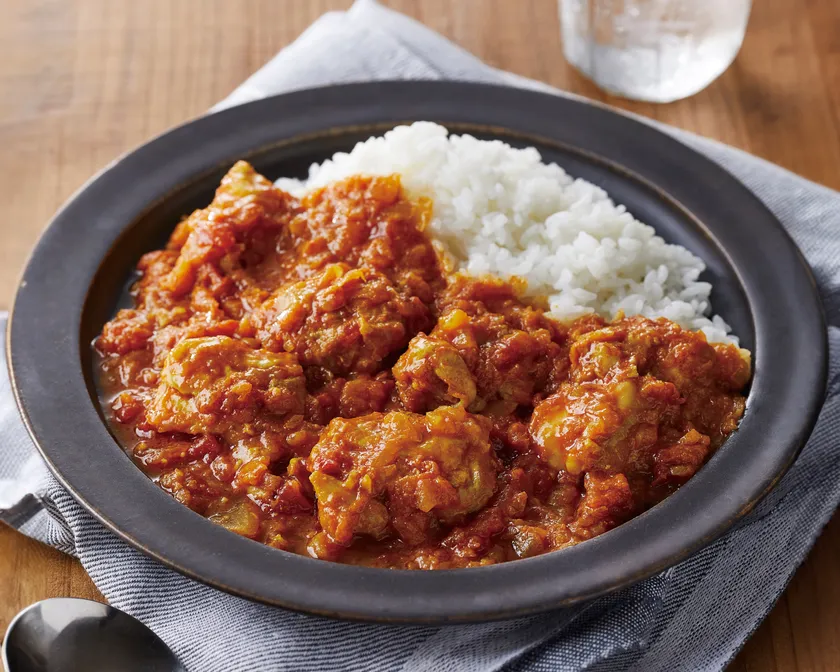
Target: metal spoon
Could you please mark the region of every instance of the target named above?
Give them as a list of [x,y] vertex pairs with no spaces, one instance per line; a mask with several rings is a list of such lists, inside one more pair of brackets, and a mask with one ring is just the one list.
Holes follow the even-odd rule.
[[184,668],[166,644],[146,626],[136,619],[113,607],[93,601],[73,598],[53,598],[38,602],[21,611],[10,623],[2,646],[2,659],[6,672],[141,672],[186,672]]

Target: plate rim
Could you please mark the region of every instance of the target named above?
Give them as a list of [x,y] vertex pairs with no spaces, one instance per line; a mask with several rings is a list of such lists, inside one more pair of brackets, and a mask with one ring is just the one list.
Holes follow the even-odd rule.
[[[635,582],[681,560],[712,541],[747,512],[776,484],[806,442],[820,409],[827,376],[827,334],[816,284],[806,261],[782,225],[754,194],[722,167],[673,138],[628,115],[577,99],[495,85],[470,83],[393,81],[336,85],[286,93],[220,111],[182,124],[116,159],[86,183],[58,211],[29,256],[7,325],[7,351],[12,389],[30,435],[55,476],[88,511],[132,545],[178,571],[213,586],[252,599],[308,613],[387,622],[461,622],[511,617],[575,603]],[[789,341],[810,343],[812,358],[804,363],[810,384],[798,390],[804,415],[800,423],[787,422],[788,445],[776,457],[759,463],[763,476],[753,480],[748,499],[728,507],[729,515],[699,511],[704,533],[689,544],[668,544],[660,563],[629,562],[618,581],[615,572],[602,572],[579,585],[573,596],[559,594],[543,576],[578,562],[585,565],[593,555],[611,550],[634,529],[644,537],[662,517],[646,514],[600,537],[563,551],[490,567],[424,572],[362,568],[318,561],[267,548],[224,531],[209,523],[201,528],[203,538],[225,542],[238,557],[248,557],[249,567],[279,565],[288,574],[274,580],[283,586],[266,597],[252,581],[224,579],[212,563],[184,564],[139,530],[146,521],[127,512],[104,511],[87,487],[79,488],[79,474],[68,469],[48,411],[55,409],[55,400],[45,404],[44,382],[29,364],[52,361],[44,353],[44,343],[67,343],[60,335],[33,337],[26,335],[43,323],[45,278],[36,271],[48,268],[49,245],[59,229],[69,233],[78,210],[95,212],[92,198],[121,171],[139,170],[185,147],[189,157],[195,139],[229,125],[251,121],[282,126],[292,134],[302,123],[320,120],[318,115],[289,122],[290,114],[318,110],[329,117],[339,100],[367,123],[393,123],[392,111],[423,102],[452,109],[453,116],[472,116],[475,108],[501,105],[482,113],[495,120],[526,110],[532,114],[521,123],[544,127],[546,114],[586,115],[594,127],[627,133],[631,131],[678,155],[725,194],[736,196],[739,207],[761,218],[782,250],[786,268],[792,271],[795,288],[804,292],[794,306],[806,315],[800,331],[785,334]],[[487,591],[500,582],[525,589],[523,574],[540,575],[543,590],[512,597],[502,607],[487,599]],[[198,516],[159,491],[178,511],[153,497],[175,529],[196,522]],[[313,596],[293,587],[300,576],[320,587]],[[518,128],[472,119],[463,123],[503,126],[505,131],[519,134]],[[755,325],[757,353],[774,345],[760,340],[759,325]],[[699,491],[690,485],[703,480],[704,469],[681,490]],[[83,303],[73,324],[79,340]],[[80,414],[91,411],[76,399],[69,399]],[[119,224],[115,241],[129,228],[130,220]],[[126,474],[133,492],[140,484]],[[138,468],[133,469],[147,485],[151,484]],[[241,134],[233,133],[239,143],[247,142]],[[78,293],[66,288],[65,294],[78,298]],[[749,416],[761,399],[748,407]],[[436,592],[439,603],[427,598]],[[165,174],[175,172],[167,163]]]

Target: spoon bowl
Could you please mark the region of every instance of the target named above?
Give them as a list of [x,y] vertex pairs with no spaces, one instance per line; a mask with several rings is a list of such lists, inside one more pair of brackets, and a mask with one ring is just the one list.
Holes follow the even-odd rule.
[[53,598],[38,602],[21,611],[10,623],[3,642],[2,659],[6,672],[65,672],[91,670],[114,672],[186,672],[177,657],[159,637],[140,621],[116,608],[95,601],[73,598]]

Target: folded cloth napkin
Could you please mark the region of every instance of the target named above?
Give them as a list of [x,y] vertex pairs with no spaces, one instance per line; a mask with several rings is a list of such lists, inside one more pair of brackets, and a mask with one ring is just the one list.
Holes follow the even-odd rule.
[[[840,427],[840,238],[836,230],[840,195],[737,150],[671,128],[656,125],[724,166],[749,186],[782,221],[814,268],[826,307],[831,351],[829,394],[817,426],[801,456],[776,489],[731,532],[701,552],[658,576],[583,606],[501,623],[438,627],[368,625],[325,620],[263,606],[216,591],[173,572],[128,546],[86,513],[46,470],[18,417],[5,369],[0,380],[0,517],[23,532],[78,557],[108,601],[145,622],[172,647],[191,671],[322,670],[484,671],[489,670],[720,670],[728,663],[772,607],[840,501],[840,463],[835,454],[835,437]],[[537,88],[565,95],[544,85],[492,69],[420,24],[367,0],[360,0],[346,13],[328,13],[218,106],[225,107],[284,91],[352,80],[413,78],[474,80]]]

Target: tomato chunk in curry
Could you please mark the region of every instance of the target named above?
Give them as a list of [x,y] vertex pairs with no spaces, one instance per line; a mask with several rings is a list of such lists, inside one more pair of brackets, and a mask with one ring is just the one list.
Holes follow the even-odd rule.
[[433,204],[405,196],[398,177],[353,177],[297,198],[276,188],[242,161],[224,177],[212,203],[180,222],[165,249],[146,254],[139,262],[131,309],[119,311],[96,340],[103,392],[116,433],[140,467],[178,501],[229,530],[274,547],[327,560],[384,567],[429,569],[477,566],[532,556],[572,545],[608,531],[667,497],[692,476],[736,427],[746,407],[742,391],[750,377],[749,352],[714,343],[669,321],[621,316],[610,322],[592,315],[564,324],[549,318],[538,303],[523,300],[521,283],[450,273],[424,229]]

